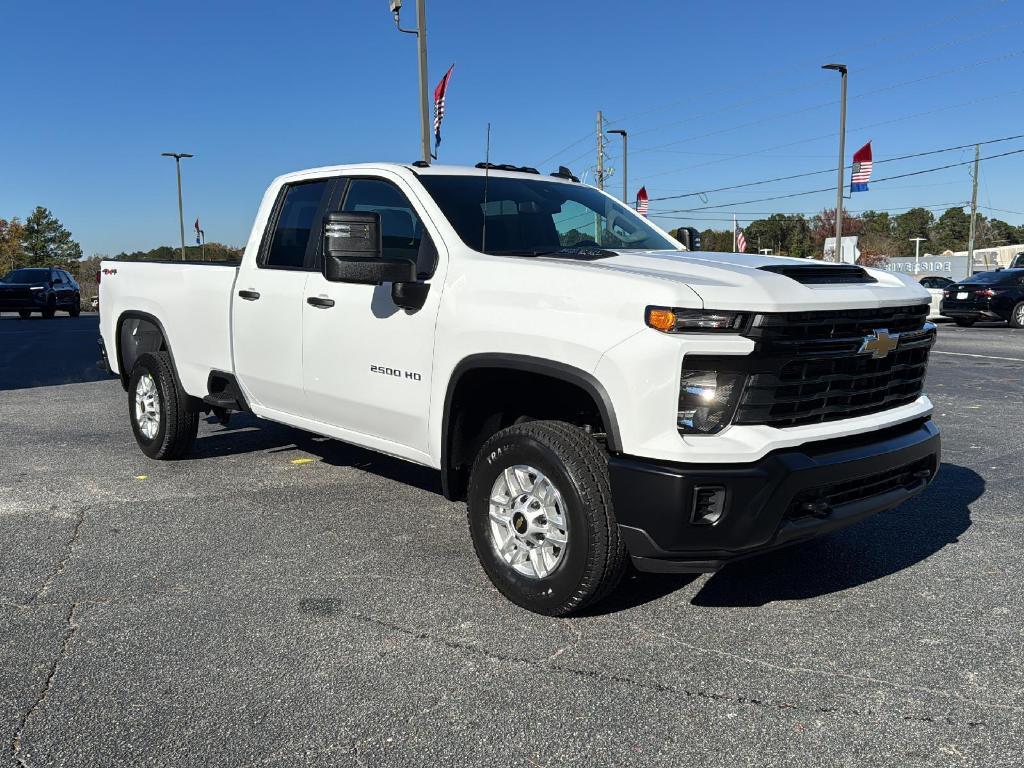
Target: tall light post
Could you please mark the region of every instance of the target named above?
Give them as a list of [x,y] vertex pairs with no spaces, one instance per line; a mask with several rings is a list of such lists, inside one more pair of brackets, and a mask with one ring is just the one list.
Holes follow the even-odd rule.
[[842,262],[842,218],[845,158],[845,135],[847,88],[847,66],[843,64],[826,64],[822,68],[839,72],[841,76],[841,96],[838,169],[836,215],[836,263]]
[[400,22],[400,12],[402,5],[402,0],[390,0],[389,6],[394,18],[397,29],[401,32],[417,36],[420,100],[422,156],[422,160],[427,163],[431,161],[430,138],[430,126],[428,92],[428,87],[426,25],[425,0],[416,0],[417,12],[417,27],[413,29],[403,29]]
[[910,241],[915,242],[915,276],[919,275],[919,260],[920,242],[928,240],[926,239],[928,238],[920,237],[909,238]]
[[184,233],[183,214],[182,189],[180,167],[180,160],[183,158],[192,158],[194,155],[187,153],[181,153],[165,152],[160,155],[174,158],[176,162],[178,198],[181,252],[181,259],[185,261],[185,248]]
[[623,142],[623,186],[622,203],[628,205],[628,134],[626,130],[620,129],[613,129],[608,131],[609,134],[621,135]]

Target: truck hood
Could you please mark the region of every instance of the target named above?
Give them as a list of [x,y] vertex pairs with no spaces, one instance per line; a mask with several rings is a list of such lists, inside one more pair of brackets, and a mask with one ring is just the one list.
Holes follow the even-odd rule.
[[615,252],[615,256],[593,261],[577,261],[557,260],[583,269],[603,271],[611,276],[625,275],[685,285],[700,297],[706,308],[763,311],[795,311],[837,308],[867,308],[929,302],[929,292],[909,277],[874,269],[864,269],[875,282],[855,283],[805,283],[786,275],[764,269],[790,266],[834,268],[838,266],[819,261],[734,253],[666,251],[631,251]]

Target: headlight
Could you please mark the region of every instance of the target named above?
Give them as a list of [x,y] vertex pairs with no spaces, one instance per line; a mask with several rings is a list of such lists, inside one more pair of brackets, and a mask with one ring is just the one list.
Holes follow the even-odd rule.
[[713,434],[722,430],[731,420],[742,388],[744,376],[739,373],[709,371],[683,370],[681,377],[677,425],[681,434]]
[[727,311],[683,309],[648,306],[646,310],[645,319],[648,326],[666,333],[711,332],[739,332],[746,326],[747,315],[737,312]]

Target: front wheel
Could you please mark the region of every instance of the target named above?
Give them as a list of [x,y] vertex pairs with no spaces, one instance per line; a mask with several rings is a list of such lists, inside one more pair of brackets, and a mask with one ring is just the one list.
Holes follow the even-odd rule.
[[80,298],[76,297],[73,304],[69,310],[69,317],[79,317],[81,312],[81,307]]
[[469,529],[479,561],[493,584],[511,601],[531,611],[545,615],[566,616],[602,599],[616,587],[625,569],[626,557],[612,506],[606,454],[588,433],[566,422],[536,421],[515,425],[493,435],[480,450],[471,473],[468,497]]
[[31,311],[27,310],[19,310],[18,314],[21,319],[25,320],[31,318]]
[[169,354],[164,352],[142,354],[135,363],[129,381],[129,415],[135,439],[144,453],[151,458],[168,460],[182,457],[189,452],[197,436],[199,416],[198,410],[191,406],[188,396],[177,383]]
[[1024,300],[1015,306],[1009,318],[1009,326],[1013,328],[1020,328],[1024,327]]

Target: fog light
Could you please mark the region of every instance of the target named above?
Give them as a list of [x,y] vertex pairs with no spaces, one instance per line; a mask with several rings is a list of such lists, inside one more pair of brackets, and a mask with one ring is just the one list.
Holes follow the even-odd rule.
[[698,486],[694,488],[693,501],[693,507],[691,513],[691,523],[698,525],[714,525],[719,521],[724,513],[725,505],[725,488],[718,486]]

